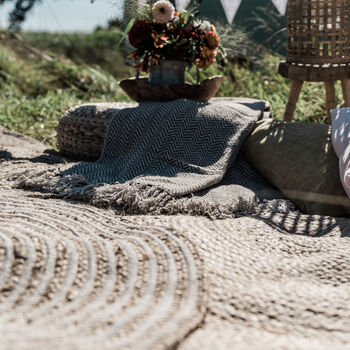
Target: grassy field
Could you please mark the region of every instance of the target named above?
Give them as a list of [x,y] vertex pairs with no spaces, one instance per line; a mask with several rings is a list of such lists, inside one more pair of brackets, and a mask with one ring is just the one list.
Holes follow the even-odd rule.
[[[119,87],[118,82],[127,77],[134,75],[133,69],[125,63],[125,53],[117,47],[121,34],[116,31],[99,31],[91,34],[65,34],[25,33],[21,35],[11,35],[6,32],[0,32],[0,125],[36,138],[45,143],[55,147],[56,128],[60,117],[65,110],[78,103],[104,101],[127,101],[128,98]],[[289,89],[289,82],[277,74],[278,63],[282,58],[266,53],[259,62],[242,64],[235,63],[229,64],[224,67],[213,66],[201,74],[201,79],[216,74],[222,74],[225,78],[218,95],[223,96],[252,97],[270,101],[274,117],[281,120]],[[305,122],[326,122],[324,90],[322,84],[305,84],[294,119]],[[194,81],[194,71],[187,74],[187,81]],[[341,89],[338,84],[337,89],[338,99],[341,103]]]

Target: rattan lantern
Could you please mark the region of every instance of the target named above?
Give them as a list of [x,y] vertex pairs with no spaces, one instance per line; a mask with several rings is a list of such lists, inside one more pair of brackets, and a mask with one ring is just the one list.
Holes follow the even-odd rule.
[[286,62],[280,63],[279,73],[283,76],[292,80],[291,88],[284,116],[284,121],[291,121],[295,110],[297,101],[304,81],[325,83],[328,117],[330,121],[330,109],[335,108],[337,104],[335,93],[334,83],[338,80],[342,80],[343,93],[346,106],[350,107],[350,0],[288,0],[287,20],[287,53]]

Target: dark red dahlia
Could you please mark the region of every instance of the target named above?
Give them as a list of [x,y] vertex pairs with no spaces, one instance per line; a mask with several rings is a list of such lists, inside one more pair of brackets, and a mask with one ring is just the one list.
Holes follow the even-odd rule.
[[148,42],[152,42],[152,25],[150,21],[146,19],[142,19],[135,22],[135,23],[129,32],[128,36],[130,44],[134,47],[138,49],[147,46]]

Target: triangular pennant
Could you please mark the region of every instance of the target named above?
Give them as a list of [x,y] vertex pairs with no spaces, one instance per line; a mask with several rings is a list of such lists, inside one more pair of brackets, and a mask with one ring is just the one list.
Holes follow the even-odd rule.
[[176,6],[176,10],[179,11],[180,11],[186,8],[189,4],[191,0],[175,0]]
[[241,2],[241,0],[221,0],[221,3],[226,15],[227,21],[231,24],[236,14]]
[[287,7],[288,0],[271,0],[281,15],[285,15]]
[[[226,16],[228,22],[231,24],[238,10],[241,3],[241,0],[220,0]],[[285,15],[287,6],[288,0],[271,0],[281,15]],[[175,0],[177,10],[180,11],[184,9],[188,6],[191,1],[192,0]],[[140,5],[145,3],[147,1],[143,0],[138,0],[138,1]]]

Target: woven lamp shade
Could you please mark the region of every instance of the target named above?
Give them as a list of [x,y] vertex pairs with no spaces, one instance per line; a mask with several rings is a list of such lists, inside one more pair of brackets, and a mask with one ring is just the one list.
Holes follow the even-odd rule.
[[350,63],[350,0],[289,0],[288,5],[287,28],[287,35],[288,39],[287,46],[287,63],[314,65],[322,64],[346,64]]

